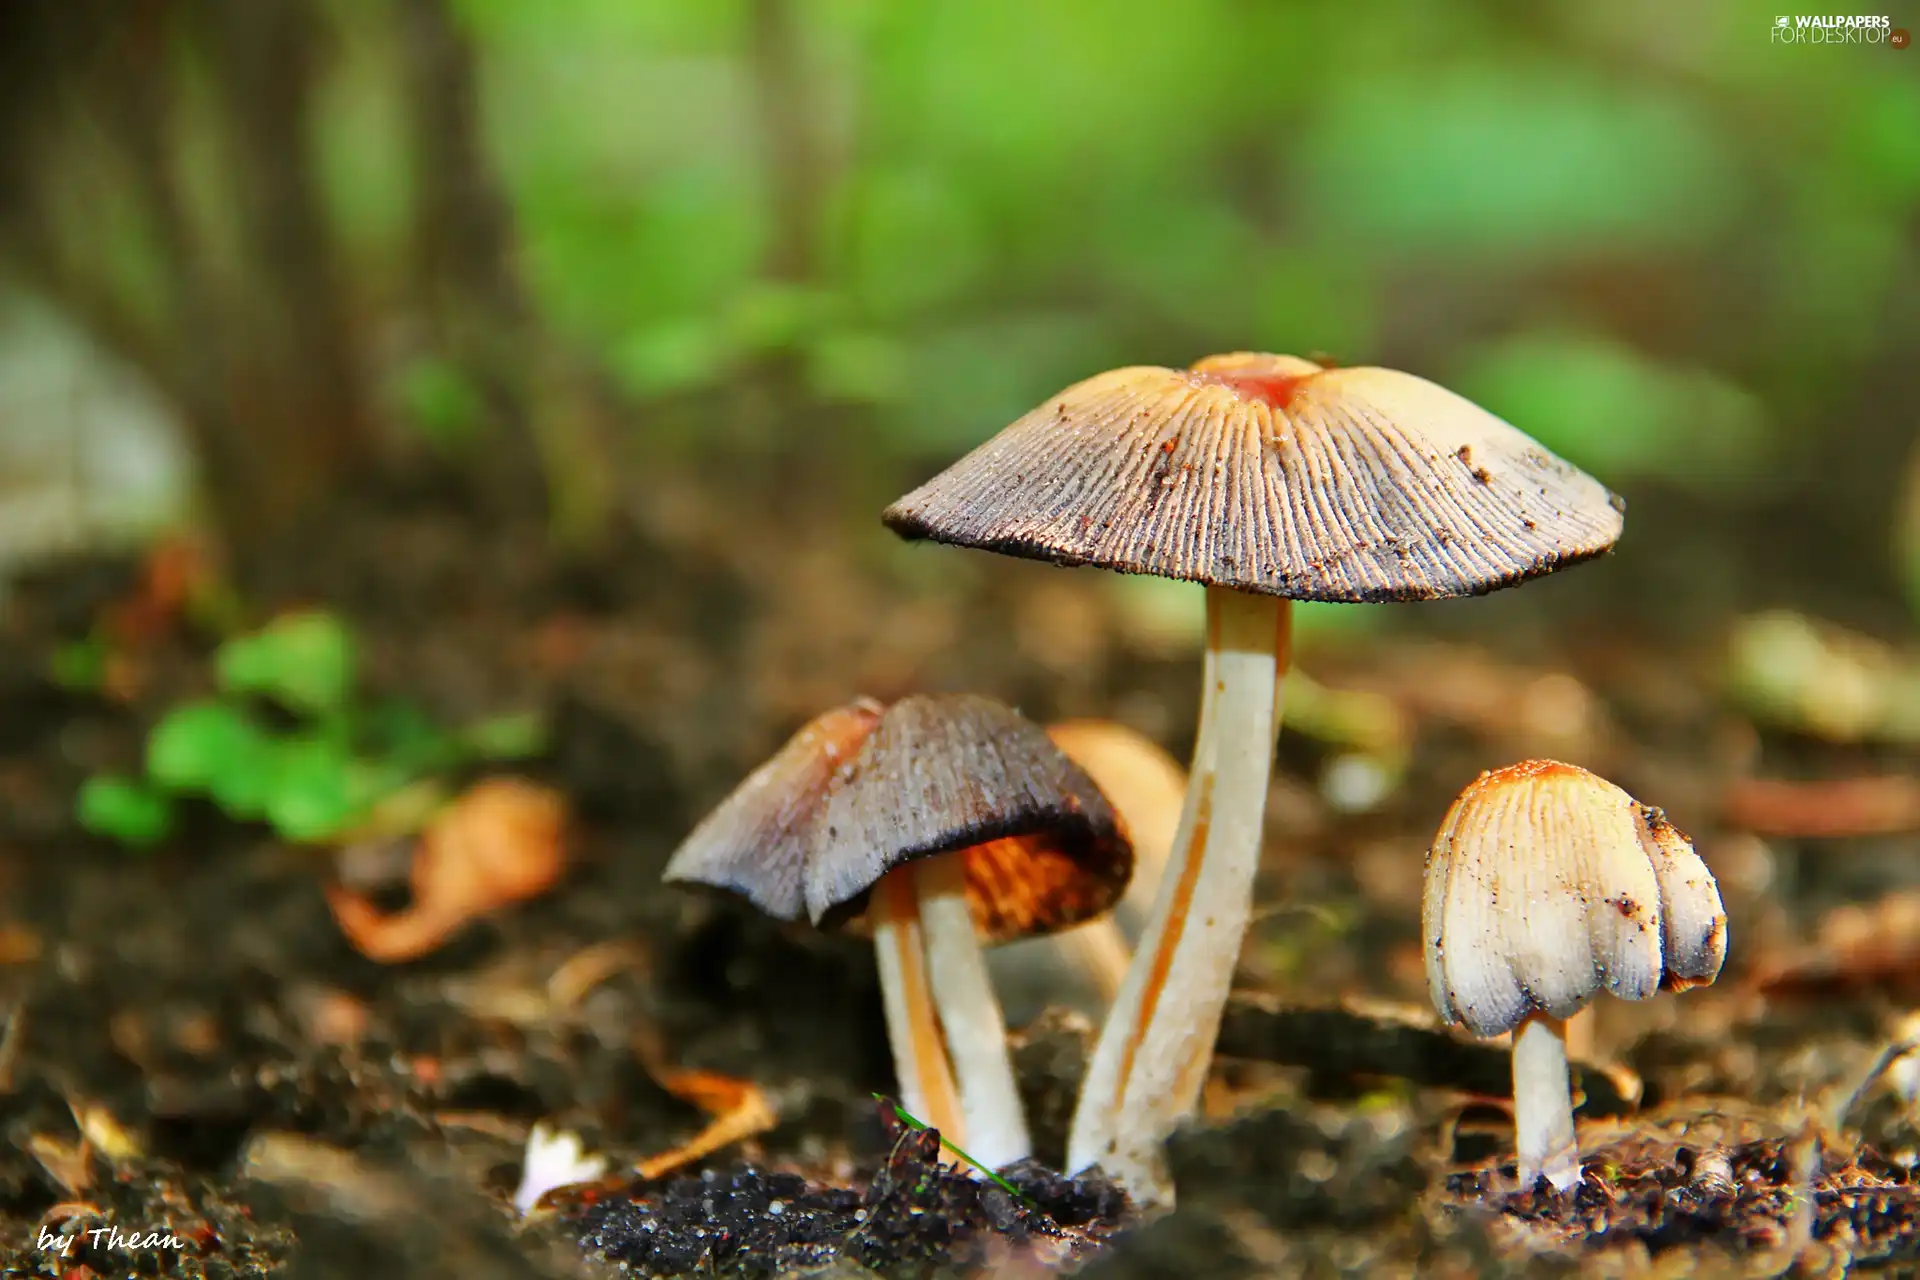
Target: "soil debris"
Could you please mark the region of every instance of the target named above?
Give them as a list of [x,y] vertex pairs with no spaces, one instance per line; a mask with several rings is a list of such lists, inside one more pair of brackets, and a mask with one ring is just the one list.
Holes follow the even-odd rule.
[[1028,1160],[1001,1173],[1016,1194],[942,1161],[938,1131],[895,1124],[892,1150],[864,1191],[813,1183],[798,1174],[744,1166],[726,1174],[711,1170],[652,1189],[644,1184],[588,1205],[580,1215],[582,1246],[647,1276],[704,1275],[754,1277],[851,1262],[894,1278],[966,1275],[978,1268],[1025,1260],[1051,1268],[1083,1259],[1126,1221],[1129,1207],[1124,1194],[1098,1175],[1068,1179]]
[[1512,1167],[1456,1175],[1448,1179],[1446,1190],[1479,1213],[1492,1204],[1496,1231],[1531,1251],[1635,1249],[1654,1256],[1682,1246],[1701,1245],[1727,1256],[1783,1251],[1790,1257],[1814,1241],[1837,1254],[1840,1263],[1883,1265],[1920,1259],[1920,1191],[1908,1170],[1894,1166],[1868,1148],[1855,1153],[1825,1151],[1814,1140],[1777,1137],[1725,1145],[1696,1146],[1656,1135],[1633,1137],[1586,1154],[1584,1179],[1565,1197],[1547,1190],[1514,1192]]

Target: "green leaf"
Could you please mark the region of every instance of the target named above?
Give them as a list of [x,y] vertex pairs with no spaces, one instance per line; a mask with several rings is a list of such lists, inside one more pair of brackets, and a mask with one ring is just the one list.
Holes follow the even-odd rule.
[[275,785],[278,763],[277,743],[263,734],[256,737],[254,749],[240,754],[229,760],[210,780],[205,789],[224,813],[237,821],[257,821],[266,817],[266,807]]
[[[1033,1201],[994,1170],[989,1168],[941,1135],[939,1144],[982,1173],[989,1180],[1016,1198],[1031,1205]],[[875,1100],[892,1107],[895,1117],[912,1130],[920,1130],[928,1128],[926,1124],[915,1117],[898,1102],[878,1093],[873,1093]]]
[[285,742],[279,751],[265,805],[265,817],[282,837],[298,842],[320,842],[336,836],[353,825],[378,796],[380,788],[368,767],[353,757],[343,744],[323,737],[306,737]]
[[184,704],[171,710],[150,732],[145,753],[148,776],[163,788],[178,792],[210,791],[230,772],[257,764],[264,746],[261,733],[241,709],[227,702],[210,700]]
[[135,780],[117,776],[102,775],[90,778],[84,783],[76,798],[76,818],[86,830],[135,847],[146,848],[161,842],[172,832],[174,811],[167,796]]
[[356,737],[366,751],[411,774],[436,771],[458,764],[466,753],[461,740],[436,723],[414,703],[390,699],[372,707],[358,720]]
[[332,613],[317,611],[283,616],[256,633],[226,642],[217,653],[216,662],[221,686],[231,692],[260,694],[296,711],[323,713],[339,710],[351,693],[357,660],[354,639],[345,624]]

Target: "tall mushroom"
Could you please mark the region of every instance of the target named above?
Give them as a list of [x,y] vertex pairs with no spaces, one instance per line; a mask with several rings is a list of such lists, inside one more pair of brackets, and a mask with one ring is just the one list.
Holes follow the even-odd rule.
[[1168,1132],[1196,1109],[1250,910],[1288,650],[1289,600],[1369,602],[1483,594],[1603,553],[1622,531],[1621,500],[1508,424],[1454,394],[1414,376],[1380,368],[1329,369],[1291,356],[1238,353],[1207,358],[1187,370],[1135,366],[1098,375],[1063,391],[885,511],[885,522],[900,534],[1043,560],[1199,582],[1207,587],[1207,636],[1197,739],[1180,831],[1140,946],[1100,1035],[1074,1119],[1068,1162],[1075,1171],[1099,1163],[1145,1205],[1172,1201],[1161,1149]]
[[1451,805],[1427,857],[1422,927],[1430,994],[1441,1017],[1483,1037],[1513,1031],[1514,1114],[1520,1187],[1530,1190],[1540,1176],[1563,1192],[1580,1179],[1563,1023],[1602,990],[1631,1001],[1713,982],[1724,959],[1728,925],[1715,881],[1687,838],[1654,809],[1584,769],[1552,761],[1531,760],[1480,775]]
[[1031,1153],[1007,1051],[1004,1025],[979,947],[988,942],[1072,926],[1107,910],[1124,893],[1133,856],[1124,830],[1096,786],[1030,722],[998,702],[972,695],[915,695],[885,708],[865,700],[816,719],[714,811],[676,852],[665,878],[704,883],[741,893],[777,919],[808,915],[821,927],[870,931],[874,937],[889,1030],[903,1101],[911,1111],[994,1168]]

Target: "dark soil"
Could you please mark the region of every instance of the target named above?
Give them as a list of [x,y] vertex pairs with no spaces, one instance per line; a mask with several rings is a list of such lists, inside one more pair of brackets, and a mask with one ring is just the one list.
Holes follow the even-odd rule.
[[[343,943],[320,894],[333,860],[201,812],[164,849],[134,855],[76,830],[70,798],[88,772],[136,763],[145,725],[207,684],[212,635],[183,619],[142,641],[126,697],[65,692],[45,677],[49,655],[136,589],[136,565],[98,557],[43,567],[0,610],[0,931],[0,1264],[8,1275],[573,1277],[618,1274],[1033,1274],[1080,1262],[1089,1277],[1496,1273],[1624,1259],[1913,1260],[1915,1131],[1907,1109],[1876,1086],[1853,1117],[1811,1125],[1809,1109],[1850,1093],[1885,1040],[1894,1005],[1870,986],[1801,1003],[1756,997],[1743,982],[1759,954],[1806,939],[1821,907],[1920,881],[1920,843],[1911,837],[1767,846],[1717,826],[1719,787],[1745,771],[1816,777],[1916,768],[1914,751],[1837,747],[1755,731],[1714,695],[1712,648],[1555,621],[1554,583],[1537,588],[1545,620],[1445,646],[1393,637],[1419,611],[1394,609],[1383,636],[1306,650],[1302,663],[1328,686],[1370,689],[1404,707],[1418,729],[1404,779],[1368,812],[1340,811],[1318,783],[1337,747],[1288,733],[1272,802],[1264,917],[1248,946],[1203,1124],[1174,1143],[1181,1209],[1149,1225],[1124,1225],[1119,1202],[1031,1167],[1008,1174],[1027,1201],[931,1163],[926,1136],[888,1130],[871,1098],[891,1085],[870,950],[774,925],[731,903],[664,890],[658,874],[688,825],[804,718],[853,694],[975,688],[1041,717],[1115,715],[1186,751],[1198,660],[1139,641],[1086,574],[945,552],[929,578],[906,577],[882,534],[822,521],[797,550],[788,527],[712,526],[669,501],[592,558],[551,555],[538,529],[473,522],[437,501],[371,497],[253,587],[249,612],[323,601],[352,618],[369,650],[370,684],[454,720],[527,707],[550,715],[557,745],[531,772],[567,793],[579,818],[574,866],[554,893],[470,927],[426,960],[383,968]],[[1597,1052],[1623,1074],[1588,1070],[1588,1181],[1565,1203],[1505,1188],[1501,1057],[1420,1026],[1419,857],[1449,797],[1479,770],[1534,753],[1575,757],[1659,804],[1696,836],[1728,895],[1736,949],[1718,988],[1603,1010]],[[520,1225],[507,1202],[534,1122],[570,1129],[621,1167],[682,1143],[705,1118],[656,1082],[633,1051],[643,1032],[678,1064],[755,1081],[778,1107],[778,1126],[683,1177],[599,1192]],[[1043,1159],[1057,1160],[1090,1023],[1053,1010],[1016,1047]],[[591,947],[625,957],[582,992],[549,981]],[[93,1247],[93,1227],[172,1234],[180,1248]],[[1513,600],[1485,604],[1489,621],[1519,617]],[[65,1257],[37,1241],[79,1234]]]

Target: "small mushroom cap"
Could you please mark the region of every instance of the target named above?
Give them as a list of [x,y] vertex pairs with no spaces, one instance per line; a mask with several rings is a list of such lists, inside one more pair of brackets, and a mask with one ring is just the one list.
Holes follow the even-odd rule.
[[1680,991],[1713,983],[1723,965],[1727,944],[1727,919],[1717,883],[1687,836],[1670,823],[1661,809],[1636,804],[1641,824],[1641,838],[1660,888],[1666,990]]
[[663,880],[704,884],[742,895],[764,913],[780,920],[797,920],[806,913],[806,873],[830,783],[879,724],[884,708],[872,700],[860,699],[820,715],[802,727],[777,753],[752,773],[697,826],[670,859]]
[[1087,774],[1055,747],[1041,728],[1002,703],[978,695],[912,695],[892,705],[831,789],[807,880],[807,907],[816,924],[859,930],[870,890],[887,872],[912,860],[963,851],[966,887],[976,930],[988,944],[1070,927],[1108,911],[1123,894],[1132,870],[1132,846],[1120,819]]
[[1382,368],[1328,368],[1291,356],[1236,352],[1207,358],[1187,370],[1133,366],[1097,375],[1065,390],[887,509],[884,521],[899,534],[1071,565],[1086,564],[1296,599],[1347,602],[1429,599],[1485,593],[1602,554],[1621,536],[1623,502],[1596,481],[1474,403],[1416,376]]
[[1682,835],[1661,816],[1606,780],[1570,764],[1537,760],[1482,774],[1450,807],[1428,855],[1423,910],[1426,965],[1432,1001],[1442,1017],[1484,1037],[1507,1032],[1534,1011],[1565,1019],[1603,989],[1625,999],[1644,999],[1661,989],[1711,980],[1725,951],[1726,921],[1710,874]]

